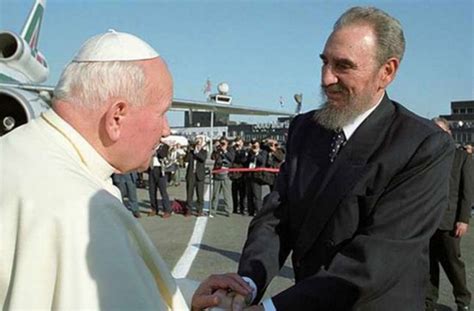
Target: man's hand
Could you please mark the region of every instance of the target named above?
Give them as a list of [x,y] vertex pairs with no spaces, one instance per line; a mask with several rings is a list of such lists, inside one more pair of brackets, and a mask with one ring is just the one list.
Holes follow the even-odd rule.
[[212,275],[202,282],[194,294],[192,300],[192,310],[200,310],[206,308],[219,306],[230,310],[232,302],[233,295],[227,295],[228,290],[244,296],[246,296],[251,292],[251,288],[237,273],[227,273],[229,274],[216,275]]
[[239,294],[235,294],[232,301],[232,311],[242,311],[247,307],[250,305],[249,301],[247,301],[246,296]]
[[462,236],[467,232],[468,228],[468,224],[461,222],[457,222],[455,228],[455,233],[454,231],[455,237],[459,237],[458,238]]

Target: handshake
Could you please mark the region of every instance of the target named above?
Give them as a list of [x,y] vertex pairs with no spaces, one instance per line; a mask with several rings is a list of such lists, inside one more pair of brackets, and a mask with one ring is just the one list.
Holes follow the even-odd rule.
[[212,275],[202,282],[194,293],[192,300],[192,311],[199,311],[208,308],[216,308],[220,310],[244,311],[255,311],[264,310],[262,306],[250,306],[252,299],[252,287],[236,273],[226,273],[228,274]]

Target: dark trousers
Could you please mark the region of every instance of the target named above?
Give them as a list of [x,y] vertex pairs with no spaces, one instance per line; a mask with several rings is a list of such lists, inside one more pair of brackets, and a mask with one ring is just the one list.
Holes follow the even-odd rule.
[[243,214],[246,208],[246,184],[244,179],[243,177],[241,178],[232,180],[232,189],[233,209],[233,213],[235,213],[239,212]]
[[197,212],[199,213],[203,211],[204,201],[204,180],[197,180],[195,174],[190,175],[192,176],[187,176],[186,179],[186,188],[187,198],[186,203],[189,210],[192,210],[192,205],[194,193],[194,190],[196,190],[197,198]]
[[442,230],[437,230],[430,241],[430,283],[428,288],[427,301],[427,305],[434,304],[438,298],[440,270],[438,265],[441,265],[453,287],[453,292],[457,306],[470,306],[471,294],[468,289],[466,283],[465,263],[461,260],[460,243],[460,238],[452,237],[452,231]]
[[152,210],[158,212],[157,188],[158,188],[162,199],[163,211],[169,213],[171,212],[171,207],[169,197],[167,191],[167,179],[166,175],[162,175],[160,167],[153,167],[153,169],[149,170],[149,194],[151,206]]
[[[130,173],[125,174],[114,174],[112,177],[114,185],[118,187],[121,193],[122,200],[127,208],[133,212],[139,212],[139,208],[138,203],[136,186],[132,178]],[[125,200],[125,197],[127,197],[128,201]]]
[[251,178],[248,180],[247,187],[247,195],[248,211],[250,216],[254,216],[261,209],[262,205],[262,185],[255,181],[255,180]]

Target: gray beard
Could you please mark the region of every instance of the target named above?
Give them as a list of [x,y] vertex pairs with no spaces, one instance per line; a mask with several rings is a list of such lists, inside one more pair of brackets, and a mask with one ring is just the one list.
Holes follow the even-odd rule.
[[341,129],[345,126],[351,123],[355,120],[357,116],[358,116],[365,111],[360,111],[351,107],[345,107],[342,109],[333,106],[327,102],[326,102],[321,105],[319,110],[314,113],[314,119],[322,126],[327,129],[332,130],[336,130]]
[[349,104],[341,107],[338,107],[329,103],[322,90],[323,101],[324,100],[319,109],[314,113],[313,119],[326,129],[331,130],[338,130],[351,123],[360,115],[366,111],[370,109],[370,100],[367,98],[349,98]]

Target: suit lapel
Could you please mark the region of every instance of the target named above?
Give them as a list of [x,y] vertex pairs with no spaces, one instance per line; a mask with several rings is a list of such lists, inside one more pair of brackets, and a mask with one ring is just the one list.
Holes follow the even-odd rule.
[[371,167],[366,164],[371,156],[383,142],[386,133],[393,121],[394,111],[394,106],[385,94],[381,103],[357,129],[341,150],[335,161],[330,166],[325,177],[314,195],[314,187],[310,187],[310,191],[305,194],[302,204],[307,207],[307,213],[296,242],[294,252],[295,259],[301,258],[311,247],[316,240],[330,218],[345,196],[349,193],[356,183]]
[[310,192],[314,192],[312,185],[316,183],[326,171],[328,163],[329,146],[332,133],[324,128],[315,126],[315,121],[311,120],[299,131],[297,136],[299,140],[296,149],[300,151],[298,157],[293,159],[294,163],[289,164],[293,169],[294,175],[290,175],[290,183],[291,187],[289,193],[291,194],[293,202],[300,202],[304,198],[304,194]]

